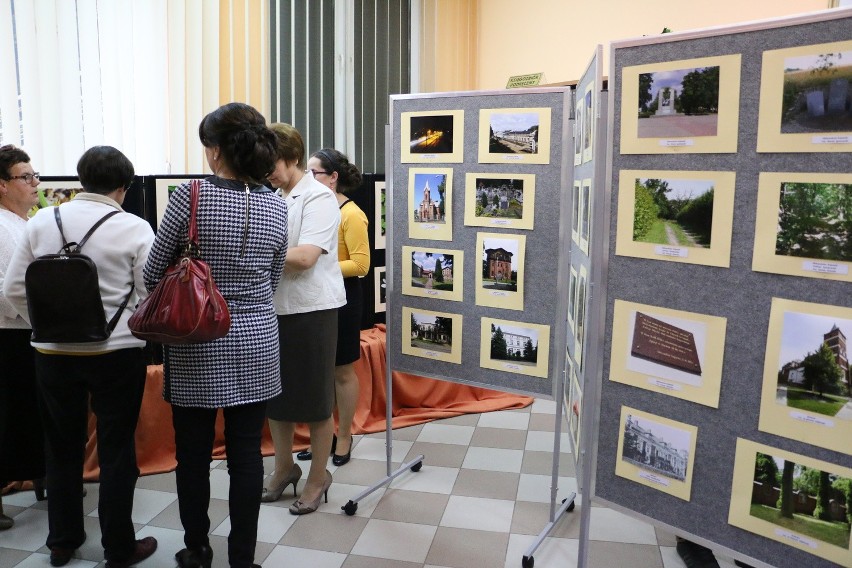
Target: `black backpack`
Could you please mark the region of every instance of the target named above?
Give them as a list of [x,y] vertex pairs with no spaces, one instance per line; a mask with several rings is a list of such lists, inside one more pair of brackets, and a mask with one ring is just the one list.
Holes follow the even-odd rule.
[[119,211],[112,211],[97,221],[79,242],[68,243],[63,232],[59,206],[54,208],[56,222],[64,244],[58,253],[40,256],[28,266],[25,276],[25,284],[30,321],[32,328],[32,341],[44,343],[83,343],[104,341],[110,337],[134,290],[134,285],[116,313],[107,323],[100,291],[97,267],[89,257],[81,253],[81,249],[96,229]]

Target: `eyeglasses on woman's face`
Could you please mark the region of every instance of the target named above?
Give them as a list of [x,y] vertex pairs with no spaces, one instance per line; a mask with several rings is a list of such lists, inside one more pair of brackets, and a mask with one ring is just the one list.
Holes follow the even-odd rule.
[[27,173],[22,175],[14,176],[10,176],[9,179],[12,180],[18,179],[22,180],[27,184],[32,184],[33,180],[40,181],[40,172],[35,172],[33,173]]
[[305,170],[305,173],[311,172],[315,178],[319,174],[329,175],[330,172],[329,172],[322,170],[310,169]]

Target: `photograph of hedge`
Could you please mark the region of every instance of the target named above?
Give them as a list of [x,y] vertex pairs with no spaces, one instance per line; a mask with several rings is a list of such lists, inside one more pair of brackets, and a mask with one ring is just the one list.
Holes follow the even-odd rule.
[[820,183],[800,183],[786,182],[781,184],[777,235],[775,251],[778,255],[850,262],[852,258],[852,184]]
[[681,179],[659,179],[637,178],[635,182],[633,232],[633,241],[685,247],[707,248],[711,247],[711,238],[713,217],[714,184],[713,180]]
[[852,50],[810,54],[784,59],[783,92],[781,133],[842,132],[852,130],[852,113],[850,113],[850,82],[852,82]]

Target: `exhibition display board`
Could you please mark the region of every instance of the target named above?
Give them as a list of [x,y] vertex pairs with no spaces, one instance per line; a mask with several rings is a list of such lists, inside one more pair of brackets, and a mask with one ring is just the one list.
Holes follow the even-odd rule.
[[849,504],[852,499],[852,389],[846,342],[852,333],[852,177],[850,173],[852,50],[850,10],[843,10],[703,31],[641,38],[611,44],[608,190],[597,194],[600,206],[612,213],[605,218],[605,319],[593,498],[711,547],[780,567],[852,565]]

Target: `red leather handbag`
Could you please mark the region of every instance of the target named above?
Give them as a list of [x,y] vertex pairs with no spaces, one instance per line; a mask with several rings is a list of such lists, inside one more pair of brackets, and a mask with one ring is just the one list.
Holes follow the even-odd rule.
[[128,325],[133,335],[140,339],[166,344],[184,344],[209,342],[227,335],[231,322],[227,303],[215,285],[208,264],[199,258],[198,233],[196,222],[196,213],[200,190],[200,180],[192,180],[190,188],[190,212],[187,247],[174,263],[168,267],[162,279],[129,319]]

